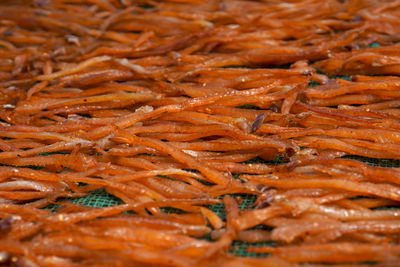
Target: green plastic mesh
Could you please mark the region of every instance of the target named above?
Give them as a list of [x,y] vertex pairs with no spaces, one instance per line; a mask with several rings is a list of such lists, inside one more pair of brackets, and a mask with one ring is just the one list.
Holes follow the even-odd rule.
[[346,156],[343,158],[347,158],[361,161],[368,164],[372,166],[376,166],[392,168],[396,168],[400,167],[400,160],[394,159],[380,159],[370,158],[359,156]]
[[88,195],[84,197],[80,198],[75,198],[70,200],[72,203],[81,205],[85,206],[96,207],[105,207],[114,206],[122,203],[122,201],[114,196],[108,193],[103,189],[98,189],[100,190],[95,190],[93,191]]

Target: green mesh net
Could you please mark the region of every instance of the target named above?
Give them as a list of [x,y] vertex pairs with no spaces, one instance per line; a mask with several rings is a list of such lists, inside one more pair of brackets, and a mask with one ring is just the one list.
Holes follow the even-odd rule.
[[122,201],[114,196],[108,193],[104,190],[102,189],[98,189],[100,190],[95,190],[91,192],[91,194],[84,197],[80,198],[71,199],[70,201],[75,204],[84,205],[82,206],[99,207],[105,207],[114,206],[122,203]]

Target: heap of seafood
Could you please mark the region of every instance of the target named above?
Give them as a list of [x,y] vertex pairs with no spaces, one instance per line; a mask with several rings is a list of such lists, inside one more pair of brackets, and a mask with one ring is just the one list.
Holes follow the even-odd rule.
[[[253,1],[229,0],[85,0],[3,0],[0,7],[0,263],[21,266],[308,266],[355,264],[370,266],[375,263],[395,266],[400,263],[400,138],[400,1],[353,0]],[[118,205],[80,205],[73,201],[101,190],[119,200]],[[259,257],[241,257],[233,253],[235,241],[248,243],[247,254]],[[250,197],[257,199],[251,205],[243,206],[243,200]],[[224,206],[225,214],[216,211],[215,206]]]

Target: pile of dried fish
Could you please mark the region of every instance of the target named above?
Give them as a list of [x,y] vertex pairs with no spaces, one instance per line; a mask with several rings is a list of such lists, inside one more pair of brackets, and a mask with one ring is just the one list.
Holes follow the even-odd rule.
[[[4,0],[0,5],[0,263],[18,266],[277,266],[336,264],[400,264],[400,185],[400,169],[370,165],[355,158],[379,162],[400,160],[400,26],[400,1],[353,0],[253,1],[229,0],[139,0]],[[94,190],[103,190],[121,200],[121,204],[106,207],[76,205],[70,200],[90,195]],[[238,257],[230,253],[234,240],[249,243],[248,253],[270,253],[264,257]],[[246,196],[257,198],[254,204],[243,209],[238,207]],[[227,216],[221,216],[213,207],[224,204]],[[280,164],[267,164],[279,159]],[[274,246],[263,246],[272,241]]]

